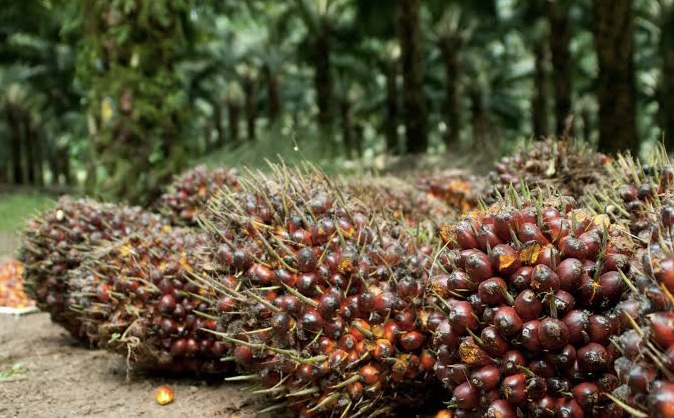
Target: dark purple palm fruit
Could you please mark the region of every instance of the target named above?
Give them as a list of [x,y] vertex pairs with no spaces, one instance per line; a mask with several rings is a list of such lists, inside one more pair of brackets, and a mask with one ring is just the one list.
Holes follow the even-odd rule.
[[428,195],[430,199],[439,200],[449,207],[460,213],[466,213],[476,208],[485,195],[486,184],[484,178],[468,174],[454,170],[426,173],[423,172],[413,178],[413,182],[419,190]]
[[[440,235],[445,245],[436,257],[430,280],[434,289],[432,303],[441,308],[447,319],[436,330],[431,347],[437,354],[436,375],[452,393],[461,384],[460,393],[467,391],[466,378],[471,385],[470,395],[478,395],[480,405],[470,411],[454,404],[457,413],[484,415],[487,407],[500,400],[524,416],[545,415],[540,405],[549,405],[548,411],[566,416],[591,415],[607,410],[612,403],[604,395],[614,388],[596,382],[607,375],[617,378],[612,367],[617,353],[610,341],[620,330],[620,318],[610,310],[623,299],[627,287],[622,278],[629,270],[629,264],[615,263],[619,256],[630,259],[632,246],[629,234],[609,221],[606,215],[595,215],[585,208],[575,209],[573,202],[564,198],[551,198],[542,203],[527,196],[516,196],[511,192],[510,196],[481,211],[474,211],[462,220],[446,227]],[[498,376],[500,390],[495,394],[493,384]],[[573,398],[572,389],[578,385],[577,399]],[[452,263],[438,261],[444,258],[458,260]]]
[[[389,410],[423,404],[432,396],[428,386],[440,377],[449,379],[450,371],[436,368],[436,352],[429,351],[430,340],[437,338],[440,345],[456,342],[467,329],[475,329],[477,322],[469,302],[465,302],[451,318],[433,307],[441,300],[427,292],[431,287],[444,295],[448,277],[429,280],[432,250],[397,222],[335,187],[323,174],[313,169],[294,170],[274,166],[269,174],[256,174],[240,181],[239,192],[219,194],[210,200],[203,222],[214,244],[204,252],[212,259],[219,254],[209,278],[215,295],[210,300],[216,307],[219,300],[233,298],[235,309],[217,315],[221,324],[229,324],[221,335],[221,342],[248,349],[237,363],[242,373],[294,414],[307,416],[335,414],[348,416],[359,411],[379,414]],[[217,277],[232,276],[237,278],[235,288],[220,288]],[[437,354],[449,361],[453,353],[440,349]]]
[[[209,237],[186,229],[166,228],[158,230],[138,229],[125,238],[121,238],[87,254],[79,267],[71,272],[69,284],[71,291],[68,301],[90,339],[98,342],[99,347],[127,356],[128,365],[133,368],[178,373],[220,374],[234,370],[232,361],[220,361],[231,354],[231,345],[222,342],[213,332],[223,332],[226,326],[218,321],[219,309],[228,309],[228,302],[216,305],[209,304],[205,296],[214,291],[202,282],[208,273],[207,266],[197,255],[201,247],[207,244]],[[224,278],[218,282],[220,287],[235,287],[235,280]]]
[[176,177],[159,199],[156,205],[159,211],[166,216],[173,225],[188,226],[194,227],[198,225],[197,221],[199,214],[205,210],[208,199],[214,195],[221,189],[238,190],[239,175],[235,169],[221,167],[213,169],[201,165],[188,170]]
[[[160,216],[146,212],[141,209],[100,203],[87,199],[76,199],[69,197],[61,197],[55,206],[43,211],[41,215],[29,221],[22,235],[18,258],[24,265],[25,288],[30,297],[35,299],[39,308],[50,313],[51,319],[66,328],[72,335],[88,344],[92,342],[83,328],[77,313],[72,310],[68,300],[71,291],[68,281],[68,273],[79,266],[84,258],[104,244],[127,236],[135,231],[161,230],[168,222]],[[113,289],[100,288],[100,297],[105,299],[110,297],[109,292]],[[97,281],[97,277],[93,274],[90,280]]]

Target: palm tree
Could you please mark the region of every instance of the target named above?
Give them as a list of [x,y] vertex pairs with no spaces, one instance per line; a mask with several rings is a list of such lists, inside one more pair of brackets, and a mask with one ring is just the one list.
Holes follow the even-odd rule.
[[674,151],[674,1],[668,0],[660,0],[656,3],[659,5],[660,27],[659,52],[662,61],[659,88],[659,123],[664,139],[666,147],[670,152]]
[[629,150],[636,154],[640,150],[636,124],[636,111],[635,72],[633,56],[634,48],[634,21],[632,0],[593,0],[593,28],[595,47],[599,68],[597,93],[599,105],[599,151],[613,153],[624,150]]
[[570,12],[571,0],[545,0],[545,10],[550,29],[549,44],[552,66],[552,75],[554,95],[555,135],[561,135],[569,129],[568,122],[572,107],[572,76],[573,62],[570,49],[572,35],[571,31]]

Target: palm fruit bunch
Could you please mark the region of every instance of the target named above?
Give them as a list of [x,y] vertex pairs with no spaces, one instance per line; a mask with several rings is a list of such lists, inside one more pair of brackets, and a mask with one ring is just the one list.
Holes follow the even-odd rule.
[[67,303],[68,296],[71,291],[68,282],[68,272],[78,267],[86,254],[101,244],[126,236],[136,229],[160,228],[166,223],[161,216],[148,213],[137,207],[123,207],[111,204],[102,204],[92,200],[62,197],[53,208],[46,210],[38,217],[31,219],[23,233],[18,259],[24,266],[25,289],[28,295],[36,301],[37,307],[50,313],[52,321],[64,326],[74,337],[87,339],[81,328],[81,322],[75,312],[71,311]]
[[203,211],[209,198],[217,192],[221,187],[226,186],[233,188],[237,188],[239,175],[236,170],[224,167],[212,169],[202,165],[191,169],[176,178],[161,196],[158,203],[159,211],[167,217],[173,225],[188,226],[197,226],[197,215]]
[[463,214],[477,207],[479,202],[485,197],[486,184],[482,178],[451,170],[447,170],[421,175],[415,180],[416,187],[427,194],[430,199],[437,199],[445,202],[445,204]]
[[383,414],[422,404],[429,399],[428,385],[433,378],[433,355],[424,348],[430,335],[424,331],[425,314],[423,299],[431,248],[420,245],[400,226],[373,215],[362,202],[338,191],[324,175],[313,169],[292,169],[273,167],[272,173],[241,180],[241,191],[222,193],[210,200],[205,223],[217,245],[210,250],[218,264],[217,280],[204,278],[221,295],[213,302],[228,330],[218,335],[232,344],[233,355],[243,375],[233,379],[253,381],[260,389],[256,392],[270,394],[272,403],[268,411],[284,409],[294,416],[363,416]]
[[623,222],[630,227],[631,232],[644,243],[648,243],[658,225],[660,210],[663,206],[662,201],[674,193],[674,167],[670,162],[664,147],[659,147],[648,156],[647,160],[643,163],[629,155],[621,155],[611,164],[607,166],[608,175],[604,178],[598,191],[595,196],[588,196],[588,204],[596,210],[609,214],[614,219]]
[[25,308],[34,306],[35,302],[29,298],[24,291],[23,268],[22,264],[16,260],[12,259],[0,264],[0,307],[19,308]]
[[90,340],[97,341],[99,347],[126,355],[129,367],[178,373],[194,372],[202,374],[225,373],[232,369],[232,363],[219,360],[227,354],[226,346],[208,331],[225,331],[218,324],[215,311],[207,301],[208,290],[196,284],[192,277],[203,274],[204,265],[196,255],[199,247],[206,244],[208,237],[189,229],[164,226],[158,229],[140,227],[126,236],[88,253],[78,268],[70,272],[68,305],[77,313]]
[[338,186],[343,192],[359,199],[368,207],[375,209],[393,220],[402,220],[406,225],[414,226],[421,223],[433,225],[447,222],[458,218],[459,210],[446,204],[440,199],[420,191],[407,182],[392,176],[348,178]]
[[519,190],[523,184],[532,189],[537,186],[543,189],[550,187],[563,195],[573,197],[579,201],[583,195],[595,190],[592,186],[597,184],[606,174],[606,165],[611,161],[608,157],[602,154],[595,152],[583,142],[568,139],[562,140],[549,139],[526,144],[513,154],[502,158],[496,165],[494,170],[489,175],[490,184],[486,200],[490,203],[496,200],[499,195],[503,195],[511,185]]
[[610,223],[606,215],[593,216],[589,210],[576,208],[572,198],[533,199],[508,193],[515,198],[501,200],[485,210],[476,211],[440,231],[445,246],[436,257],[430,288],[436,299],[428,303],[439,308],[427,321],[434,334],[432,349],[436,355],[435,374],[453,394],[447,408],[437,416],[514,417],[547,417],[619,416],[623,412],[604,395],[616,388],[618,380],[612,364],[619,354],[609,339],[619,333],[620,320],[612,308],[619,303],[625,292],[623,274],[628,272],[632,244],[628,233],[618,225]]

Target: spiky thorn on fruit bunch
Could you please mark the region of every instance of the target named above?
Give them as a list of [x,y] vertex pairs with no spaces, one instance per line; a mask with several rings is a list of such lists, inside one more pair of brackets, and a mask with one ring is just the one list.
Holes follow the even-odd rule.
[[197,217],[204,209],[209,198],[215,194],[224,186],[235,189],[238,185],[239,178],[237,170],[223,167],[212,169],[202,165],[191,169],[175,178],[167,190],[160,198],[158,204],[160,212],[166,216],[174,225],[187,226],[197,226]]
[[458,208],[449,207],[441,200],[429,194],[423,193],[401,179],[390,177],[347,178],[339,183],[338,187],[346,193],[362,201],[366,207],[371,208],[394,220],[401,220],[405,225],[414,226],[423,223],[432,227],[441,223],[457,219],[459,215]]
[[602,395],[613,390],[618,382],[612,363],[618,354],[609,338],[619,333],[619,318],[610,311],[622,298],[625,288],[622,273],[628,272],[632,244],[628,234],[622,229],[610,223],[606,215],[593,216],[588,209],[575,209],[572,198],[532,199],[525,187],[523,192],[509,191],[508,197],[487,208],[473,212],[464,219],[441,230],[445,246],[437,255],[430,279],[434,299],[429,303],[439,308],[427,322],[434,333],[433,350],[436,356],[435,373],[452,393],[449,405],[452,416],[508,417],[525,416],[612,416],[618,408]]
[[254,380],[260,387],[259,393],[268,393],[275,401],[271,409],[284,408],[296,416],[366,416],[376,414],[390,414],[396,409],[422,404],[432,396],[426,388],[432,377],[433,357],[424,347],[430,335],[423,329],[427,314],[423,307],[423,296],[431,248],[417,245],[404,229],[373,216],[362,203],[340,192],[325,175],[312,168],[296,169],[274,166],[270,175],[258,174],[241,182],[241,192],[220,194],[211,200],[205,222],[219,245],[212,250],[220,264],[221,274],[236,286],[213,286],[221,291],[220,299],[214,301],[229,329],[219,335],[234,346],[234,357],[245,375],[236,379]]
[[205,275],[207,266],[196,255],[209,238],[205,235],[181,228],[173,229],[167,226],[159,230],[137,230],[133,233],[87,254],[79,268],[71,271],[69,304],[78,315],[89,338],[98,342],[99,347],[126,355],[129,367],[153,370],[163,370],[175,373],[193,372],[210,374],[230,372],[233,368],[232,362],[224,362],[220,359],[228,355],[227,348],[211,331],[225,331],[208,301],[212,289],[202,287],[193,278]]
[[611,397],[631,415],[637,417],[674,417],[674,296],[674,247],[673,243],[674,209],[674,199],[668,193],[649,203],[649,217],[654,221],[647,230],[650,235],[646,240],[646,230],[641,231],[639,243],[641,247],[634,256],[632,272],[625,279],[632,291],[629,297],[616,308],[621,316],[625,331],[613,341],[623,355],[615,363],[621,386],[615,390]]
[[573,197],[580,201],[586,194],[594,191],[597,185],[606,172],[606,166],[610,161],[608,157],[593,150],[585,142],[568,139],[558,140],[550,139],[528,143],[512,155],[505,157],[495,166],[495,170],[490,173],[491,189],[487,191],[488,198],[486,200],[490,203],[498,199],[498,192],[503,195],[510,185],[519,190],[523,184],[533,191],[535,187],[551,186],[556,189],[563,195]]
[[659,212],[663,206],[661,200],[669,198],[674,192],[674,169],[663,146],[660,146],[649,155],[644,163],[628,155],[621,155],[611,164],[607,166],[608,174],[604,179],[596,195],[588,195],[588,204],[599,212],[606,213],[615,220],[625,223],[633,234],[642,241],[642,245],[647,244],[654,230],[657,226]]
[[18,258],[24,265],[25,288],[29,296],[35,300],[39,308],[50,313],[52,320],[63,326],[73,335],[84,340],[88,339],[81,327],[81,322],[68,305],[67,300],[70,290],[68,283],[68,271],[77,268],[85,255],[101,244],[126,236],[135,230],[161,229],[167,222],[159,215],[148,213],[139,208],[133,208],[101,203],[92,200],[62,197],[53,208],[47,209],[39,216],[29,221],[23,233]]

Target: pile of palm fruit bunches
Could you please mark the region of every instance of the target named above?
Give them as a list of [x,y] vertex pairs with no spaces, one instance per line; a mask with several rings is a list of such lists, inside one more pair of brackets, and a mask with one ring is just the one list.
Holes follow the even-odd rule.
[[[573,142],[547,140],[500,161],[486,183],[471,185],[477,178],[437,176],[407,182],[394,178],[334,179],[308,165],[296,168],[273,164],[264,173],[198,168],[177,178],[154,207],[156,212],[68,197],[27,224],[19,257],[25,268],[25,289],[52,318],[84,343],[124,354],[130,368],[216,375],[247,382],[270,402],[263,409],[272,416],[409,416],[423,412],[438,417],[674,417],[674,179],[674,168],[661,148],[644,162],[628,157],[607,158]],[[480,190],[480,200],[468,194]]]

